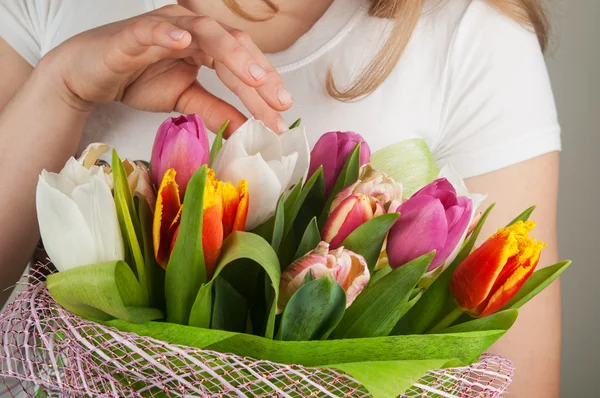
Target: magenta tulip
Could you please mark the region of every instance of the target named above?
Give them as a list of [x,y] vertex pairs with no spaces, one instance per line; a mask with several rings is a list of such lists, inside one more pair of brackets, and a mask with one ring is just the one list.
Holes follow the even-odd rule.
[[360,166],[370,162],[370,148],[361,135],[353,132],[330,132],[321,136],[315,145],[311,153],[310,165],[308,175],[311,176],[322,165],[326,188],[326,194],[330,194],[341,171],[347,159],[358,143],[361,143],[360,156]]
[[181,195],[185,193],[186,186],[193,174],[203,165],[208,163],[210,158],[210,150],[207,131],[203,121],[200,117],[194,114],[167,119],[160,127],[154,141],[151,160],[152,182],[158,187],[166,171],[172,168],[176,170],[176,179]]
[[448,180],[443,178],[436,180],[419,191],[397,209],[401,215],[390,230],[386,248],[390,266],[396,268],[434,250],[436,251],[435,256],[427,271],[436,269],[448,260],[452,261],[458,247],[463,241],[472,216],[472,200],[466,196],[457,196],[455,189]]
[[330,243],[332,249],[339,247],[347,236],[351,234],[356,228],[375,217],[385,214],[385,209],[382,203],[375,198],[359,193],[346,197],[330,214],[323,228],[323,240]]
[[370,275],[366,261],[363,257],[342,247],[335,250],[330,250],[330,245],[325,242],[320,242],[316,248],[288,266],[281,276],[280,283],[280,291],[277,309],[278,313],[281,313],[295,292],[303,285],[307,273],[311,272],[313,278],[317,279],[326,276],[330,276],[339,283],[346,293],[346,308],[350,306],[370,280]]

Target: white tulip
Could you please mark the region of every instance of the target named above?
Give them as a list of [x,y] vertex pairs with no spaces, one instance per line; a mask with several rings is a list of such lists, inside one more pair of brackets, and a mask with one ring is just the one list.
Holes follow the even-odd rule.
[[288,191],[306,177],[310,160],[310,151],[304,128],[300,127],[290,130],[284,134],[278,135],[267,127],[261,122],[251,118],[239,128],[224,144],[212,165],[217,177],[221,180],[235,184],[240,180],[248,181],[249,197],[249,207],[246,228],[251,229],[261,224],[274,214],[277,202],[281,194]]
[[124,259],[124,247],[117,216],[115,203],[109,187],[104,179],[97,175],[97,172],[90,170],[71,157],[60,173],[50,173],[45,170],[40,175],[37,187],[36,203],[39,226],[43,243],[50,259],[60,272],[79,266]]

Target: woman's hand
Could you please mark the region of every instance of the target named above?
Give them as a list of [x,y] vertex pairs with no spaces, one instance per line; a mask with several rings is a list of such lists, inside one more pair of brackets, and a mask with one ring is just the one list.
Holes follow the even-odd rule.
[[45,56],[40,64],[55,82],[59,82],[60,96],[76,109],[87,110],[97,103],[120,101],[136,109],[158,112],[198,113],[213,132],[225,121],[230,119],[230,133],[246,119],[238,110],[205,90],[196,79],[199,68],[203,66],[213,68],[222,82],[240,99],[255,118],[262,120],[275,131],[285,132],[286,126],[279,114],[291,106],[292,98],[279,75],[264,55],[246,34],[221,24],[210,18],[197,15],[176,4],[126,20],[103,26],[80,34],[66,41]]

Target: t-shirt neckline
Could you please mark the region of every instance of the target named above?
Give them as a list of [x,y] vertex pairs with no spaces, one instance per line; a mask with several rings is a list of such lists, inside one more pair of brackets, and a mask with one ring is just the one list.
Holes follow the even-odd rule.
[[[356,25],[365,13],[366,7],[365,0],[335,0],[316,23],[290,47],[280,52],[265,54],[271,63],[276,67],[279,73],[286,73],[300,68],[312,62],[336,46]],[[155,9],[172,4],[176,4],[178,0],[146,0],[150,9]]]

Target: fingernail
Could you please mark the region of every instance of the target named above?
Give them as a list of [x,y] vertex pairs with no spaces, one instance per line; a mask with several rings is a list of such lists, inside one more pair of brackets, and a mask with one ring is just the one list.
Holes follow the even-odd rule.
[[185,30],[172,30],[170,33],[170,37],[174,40],[178,41],[182,39],[186,32]]
[[293,102],[293,98],[290,92],[286,89],[282,87],[281,87],[277,89],[277,96],[280,102],[284,105],[285,105],[289,104]]
[[266,76],[266,71],[259,65],[255,62],[251,62],[248,66],[248,70],[251,75],[257,80],[259,80]]
[[280,133],[283,133],[289,130],[288,126],[287,125],[282,118],[277,121],[277,127]]

